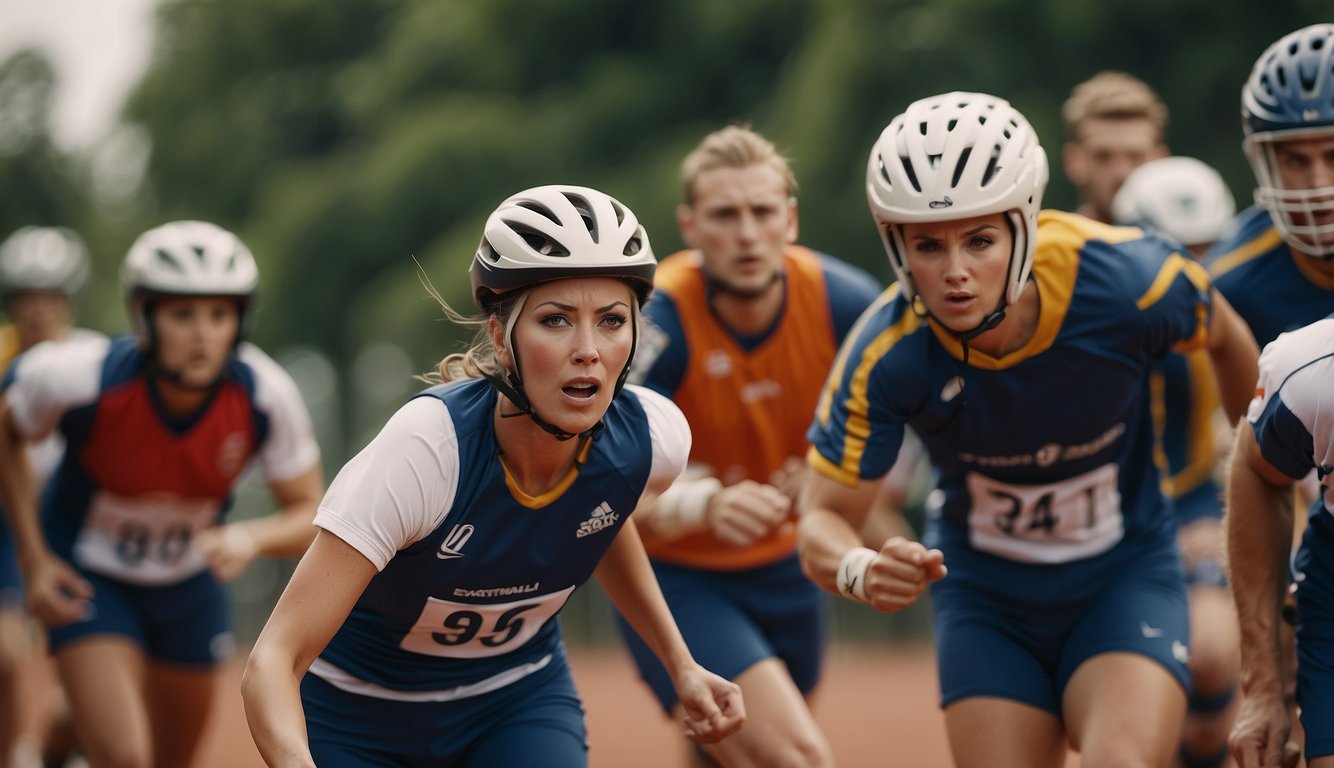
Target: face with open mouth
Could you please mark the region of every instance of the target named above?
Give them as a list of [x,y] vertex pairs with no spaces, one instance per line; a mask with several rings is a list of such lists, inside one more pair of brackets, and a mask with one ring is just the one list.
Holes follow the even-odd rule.
[[952,331],[964,333],[975,328],[998,307],[1006,282],[1013,245],[1013,237],[1002,213],[946,221],[902,225],[902,235],[906,248],[906,261],[918,292],[929,313]]
[[[534,410],[547,422],[575,435],[592,427],[600,420],[611,403],[617,379],[628,362],[632,348],[632,313],[636,298],[630,286],[616,278],[588,277],[559,280],[542,284],[530,290],[514,325],[513,342],[517,350],[524,390]],[[504,349],[503,337],[492,337],[497,344],[497,360],[512,371],[515,358]]]
[[237,303],[233,297],[173,297],[160,300],[154,308],[153,320],[158,340],[158,363],[163,370],[171,372],[181,384],[195,388],[208,386],[215,381],[231,356],[239,328],[239,315]]

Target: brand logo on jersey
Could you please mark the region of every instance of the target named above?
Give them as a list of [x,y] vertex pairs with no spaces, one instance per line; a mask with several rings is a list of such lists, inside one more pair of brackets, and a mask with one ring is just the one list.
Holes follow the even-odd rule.
[[710,351],[708,355],[705,367],[709,376],[715,378],[721,378],[730,375],[733,368],[731,356],[724,350],[718,349]]
[[946,195],[942,200],[929,201],[928,206],[932,209],[942,209],[952,207],[953,203],[951,199]]
[[439,549],[436,553],[437,559],[451,559],[463,557],[462,549],[473,533],[475,527],[470,524],[456,524],[440,545]]
[[1033,453],[1027,454],[992,456],[985,456],[964,452],[958,454],[960,460],[986,467],[1050,466],[1059,461],[1069,461],[1089,457],[1111,445],[1126,432],[1124,423],[1118,423],[1091,441],[1082,444],[1068,445],[1057,443],[1046,444]]
[[576,537],[581,538],[593,534],[612,526],[619,520],[619,514],[613,511],[608,502],[604,501],[592,511],[589,519],[582,522],[577,530]]
[[1190,659],[1189,651],[1185,644],[1178,640],[1173,640],[1171,648],[1174,659],[1183,664],[1187,664]]
[[235,431],[227,435],[220,443],[217,454],[217,467],[220,474],[226,478],[235,478],[244,469],[249,447],[248,435],[242,431]]
[[776,381],[767,379],[745,383],[740,391],[740,398],[743,403],[750,404],[764,400],[781,399],[783,392],[781,384]]
[[1147,639],[1157,638],[1163,636],[1164,630],[1160,628],[1153,627],[1144,622],[1141,622],[1140,630],[1143,637]]
[[1320,120],[1320,112],[1315,109],[1307,109],[1302,111],[1302,121],[1308,123]]

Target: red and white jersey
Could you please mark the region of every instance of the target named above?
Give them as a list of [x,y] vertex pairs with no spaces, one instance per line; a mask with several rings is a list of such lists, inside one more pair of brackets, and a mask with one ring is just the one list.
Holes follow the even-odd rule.
[[255,345],[243,344],[225,369],[216,391],[200,411],[182,420],[171,419],[162,409],[145,374],[145,357],[132,335],[111,340],[101,338],[40,345],[20,356],[6,374],[4,388],[18,429],[27,440],[40,440],[58,431],[66,439],[67,452],[43,498],[43,521],[52,549],[86,569],[131,583],[154,585],[176,583],[206,568],[205,557],[192,543],[199,531],[219,523],[242,473],[254,457],[268,481],[284,481],[307,471],[320,460],[311,420],[293,379]]

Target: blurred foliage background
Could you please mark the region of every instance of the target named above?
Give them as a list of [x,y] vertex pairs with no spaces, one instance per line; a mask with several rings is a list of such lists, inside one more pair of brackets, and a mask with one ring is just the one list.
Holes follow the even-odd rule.
[[661,257],[682,246],[673,220],[680,158],[706,133],[732,121],[750,122],[790,156],[799,180],[802,240],[888,278],[889,269],[866,211],[863,177],[867,153],[886,122],[914,99],[950,90],[980,90],[1009,98],[1036,126],[1053,166],[1046,206],[1071,209],[1077,200],[1060,171],[1060,106],[1074,85],[1104,68],[1131,71],[1159,91],[1172,111],[1168,144],[1219,168],[1244,206],[1254,183],[1240,150],[1239,91],[1257,55],[1282,33],[1329,18],[1327,0],[1174,0],[638,0],[227,0],[164,0],[158,11],[153,62],[125,106],[120,127],[91,150],[65,155],[50,140],[51,99],[59,85],[49,61],[30,50],[0,63],[0,233],[28,224],[65,224],[82,231],[93,249],[96,280],[80,299],[83,323],[111,333],[127,328],[116,274],[125,249],[140,231],[168,220],[201,217],[237,231],[257,255],[263,275],[256,340],[297,374],[317,416],[330,477],[417,384],[411,379],[463,341],[421,285],[417,266],[452,305],[469,310],[466,270],[487,213],[505,196],[524,187],[556,182],[590,185],[618,197],[636,211]]

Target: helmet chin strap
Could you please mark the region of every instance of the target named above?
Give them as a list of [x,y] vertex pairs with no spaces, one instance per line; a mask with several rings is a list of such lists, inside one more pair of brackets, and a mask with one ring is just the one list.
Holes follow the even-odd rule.
[[[520,298],[512,309],[505,335],[514,363],[514,370],[508,371],[504,375],[483,371],[482,375],[499,393],[503,395],[515,406],[516,410],[499,414],[503,418],[512,418],[526,415],[540,428],[560,441],[566,441],[576,437],[594,439],[606,426],[602,419],[588,429],[578,433],[571,433],[547,421],[536,412],[524,390],[517,347],[513,344],[513,328],[526,300],[526,296]],[[618,377],[614,389],[612,399],[619,395],[628,377],[637,343],[639,310],[636,302],[632,308],[632,344],[631,353]]]

